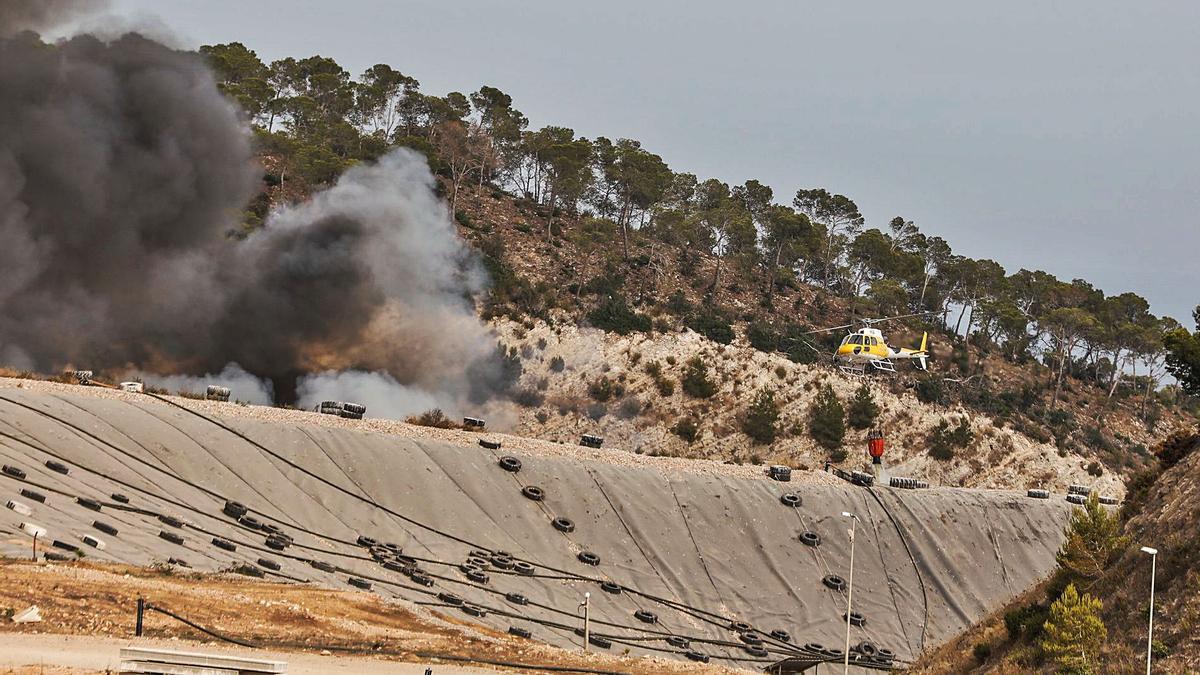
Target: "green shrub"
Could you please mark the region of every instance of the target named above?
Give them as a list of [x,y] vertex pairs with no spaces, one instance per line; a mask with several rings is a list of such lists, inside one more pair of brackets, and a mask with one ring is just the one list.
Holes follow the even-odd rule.
[[588,390],[590,397],[596,401],[601,402],[607,402],[615,396],[621,396],[624,392],[624,386],[618,382],[615,382],[606,376],[602,375],[591,383]]
[[671,429],[672,433],[678,436],[689,444],[693,443],[698,438],[699,432],[699,427],[691,417],[680,419]]
[[845,418],[844,409],[840,401],[830,385],[826,383],[817,396],[809,412],[809,432],[812,438],[826,450],[833,451],[840,448],[845,435]]
[[760,351],[767,352],[773,352],[778,349],[779,341],[779,335],[771,325],[764,322],[757,321],[750,324],[747,329],[747,339],[751,346]]
[[731,324],[726,318],[716,311],[709,308],[689,316],[684,325],[701,335],[720,344],[730,344],[734,338],[734,332]]
[[633,332],[647,332],[651,330],[652,324],[651,320],[647,315],[636,312],[630,308],[622,296],[614,294],[602,302],[588,314],[588,320],[594,326],[603,330],[623,335],[627,335]]
[[747,411],[743,420],[742,429],[750,438],[760,443],[769,444],[775,440],[777,433],[777,424],[780,414],[773,390],[761,389],[757,394]]
[[918,400],[924,403],[931,404],[944,404],[947,399],[947,393],[942,379],[933,375],[929,375],[919,379],[916,384],[915,391]]
[[549,367],[551,371],[556,373],[561,372],[565,369],[565,363],[564,359],[560,356],[555,356],[550,359]]
[[1037,604],[1033,604],[1014,609],[1005,613],[1004,622],[1010,641],[1015,641],[1023,637],[1034,638],[1039,635],[1048,612],[1046,607]]
[[848,422],[851,427],[857,429],[867,429],[873,425],[879,414],[880,410],[873,397],[867,384],[863,383],[856,392],[848,407]]
[[975,659],[978,663],[985,663],[991,655],[992,651],[992,647],[990,643],[984,642],[979,642],[974,645],[972,652]]
[[713,397],[717,391],[717,386],[708,376],[708,369],[700,357],[696,356],[686,364],[684,375],[681,380],[683,391],[690,396],[703,399]]
[[927,440],[929,454],[935,459],[942,461],[948,461],[954,457],[955,449],[968,447],[974,436],[970,429],[969,420],[964,417],[959,419],[957,426],[952,427],[947,419],[943,418],[935,428],[931,431]]

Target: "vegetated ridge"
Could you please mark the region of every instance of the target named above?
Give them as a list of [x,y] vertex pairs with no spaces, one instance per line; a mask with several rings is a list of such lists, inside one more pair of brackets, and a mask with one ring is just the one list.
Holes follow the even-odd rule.
[[[870,427],[883,427],[902,469],[951,484],[1013,486],[1093,481],[1110,490],[1151,460],[1146,448],[1193,417],[1197,401],[1174,386],[1158,387],[1171,362],[1164,337],[1180,330],[1176,321],[1151,315],[1147,301],[1133,293],[1108,296],[1084,280],[1062,281],[1040,270],[1009,273],[993,261],[956,255],[948,242],[901,216],[872,228],[851,198],[823,188],[801,188],[787,201],[756,179],[735,186],[676,170],[632,139],[579,138],[566,126],[528,130],[528,120],[501,90],[486,85],[472,94],[425,95],[416,79],[380,63],[355,79],[332,59],[316,56],[264,64],[244,45],[235,43],[202,47],[226,92],[240,103],[253,122],[265,168],[263,190],[248,207],[239,237],[259,227],[272,205],[297,200],[334,181],[345,168],[404,145],[426,155],[462,234],[475,245],[491,275],[492,287],[479,306],[524,370],[512,398],[523,408],[518,427],[522,433],[568,441],[585,429],[631,450],[754,462],[784,461],[812,466],[844,461]],[[929,330],[933,354],[931,372],[873,378],[866,387],[814,362],[825,361],[842,332],[808,332],[857,319],[927,312],[925,316],[882,325],[892,344],[913,345]]]

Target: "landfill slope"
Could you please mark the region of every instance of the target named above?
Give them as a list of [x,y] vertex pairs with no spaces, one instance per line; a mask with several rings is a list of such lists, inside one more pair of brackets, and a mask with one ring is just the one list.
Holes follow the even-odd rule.
[[[867,621],[853,628],[851,640],[891,650],[901,663],[958,632],[1051,571],[1070,508],[1060,497],[1039,501],[1015,492],[941,488],[904,490],[815,481],[785,483],[733,474],[679,473],[538,453],[511,453],[523,463],[519,472],[504,471],[497,462],[508,451],[307,424],[258,422],[239,416],[204,415],[150,396],[117,398],[0,388],[0,462],[25,471],[25,480],[0,475],[0,503],[13,499],[34,509],[28,517],[6,509],[0,525],[0,555],[28,552],[22,520],[47,528],[47,539],[79,546],[89,558],[146,565],[177,558],[202,571],[249,565],[272,577],[347,587],[351,576],[371,581],[373,591],[421,603],[499,629],[526,628],[533,638],[564,647],[580,646],[578,604],[589,591],[591,628],[613,653],[708,656],[712,661],[756,669],[798,652],[805,642],[840,649],[844,639],[845,594],[822,585],[823,576],[848,576],[850,511],[859,517],[854,569],[854,607]],[[434,583],[430,587],[380,565],[356,540],[361,535],[398,545]],[[458,568],[473,549],[505,552],[536,567],[532,576],[488,565],[486,582],[470,581]],[[227,499],[239,502],[295,539],[283,552],[267,548],[264,535],[221,513]],[[764,640],[758,652],[730,623],[748,622]],[[483,611],[469,614],[445,600],[448,592]],[[527,484],[543,488],[544,500],[534,501],[521,494]],[[559,515],[573,521],[573,531],[562,532],[551,525]],[[104,540],[103,551],[80,543],[86,533]],[[238,545],[233,552],[212,545],[214,535]],[[799,541],[805,530],[821,537],[815,548]],[[780,502],[789,491],[803,498],[798,508]],[[99,512],[74,501],[79,496],[103,503]],[[595,567],[578,560],[584,550],[600,556]],[[20,495],[22,489],[41,492],[45,504]],[[46,467],[48,459],[67,465],[67,475]],[[334,573],[312,567],[313,559],[337,566]],[[94,528],[96,520],[118,529],[115,536]],[[163,538],[162,531],[183,537],[182,545]],[[128,505],[113,501],[113,492],[129,497]],[[185,521],[178,529],[159,514]],[[525,605],[505,596],[522,593]],[[786,630],[788,641],[768,635]]]

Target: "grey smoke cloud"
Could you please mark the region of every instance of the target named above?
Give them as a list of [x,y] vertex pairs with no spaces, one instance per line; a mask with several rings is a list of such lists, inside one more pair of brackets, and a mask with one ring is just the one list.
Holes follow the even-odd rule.
[[69,19],[101,11],[108,6],[107,0],[1,0],[0,5],[0,36],[9,35],[25,30],[40,31],[56,26]]
[[[471,300],[488,282],[478,261],[456,232],[423,157],[405,149],[347,171],[336,185],[303,204],[273,213],[264,227],[242,242],[224,236],[256,188],[261,171],[254,160],[248,129],[198,57],[132,33],[108,42],[82,35],[50,46],[29,32],[0,40],[0,242],[0,357],[46,371],[70,365],[98,370],[196,376],[218,373],[234,362],[283,402],[296,401],[298,380],[310,374],[352,370],[376,374],[386,386],[373,388],[390,408],[412,412],[413,401],[434,401],[452,411],[479,405],[507,387],[514,375],[497,356],[495,339],[475,315]],[[304,393],[319,396],[327,376],[309,380]]]

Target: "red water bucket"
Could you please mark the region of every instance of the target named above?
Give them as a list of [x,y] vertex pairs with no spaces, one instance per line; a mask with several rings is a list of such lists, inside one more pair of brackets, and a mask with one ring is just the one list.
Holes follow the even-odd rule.
[[879,434],[878,436],[874,436],[868,439],[869,454],[874,458],[881,458],[884,452],[884,438]]

